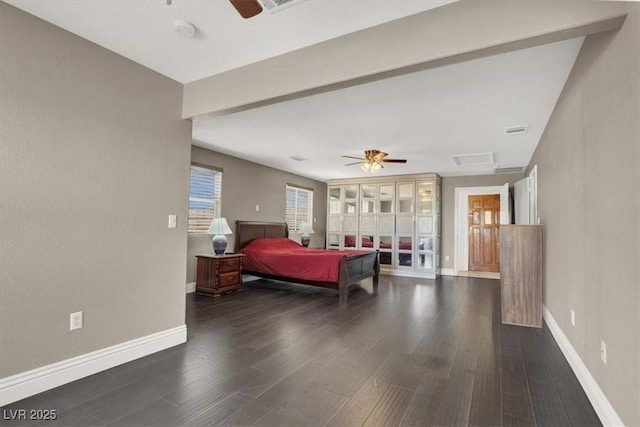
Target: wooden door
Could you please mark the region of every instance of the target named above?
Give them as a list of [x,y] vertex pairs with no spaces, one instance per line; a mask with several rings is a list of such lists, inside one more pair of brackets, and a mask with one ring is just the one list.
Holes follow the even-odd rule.
[[500,204],[500,197],[498,193],[494,195],[472,195],[468,197],[469,246],[469,270],[473,271],[496,272],[500,271],[499,261],[500,257],[499,248]]

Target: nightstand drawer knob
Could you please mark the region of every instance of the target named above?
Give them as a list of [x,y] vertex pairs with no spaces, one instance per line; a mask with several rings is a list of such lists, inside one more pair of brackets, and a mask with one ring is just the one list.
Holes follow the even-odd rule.
[[226,280],[228,283],[234,281],[235,277],[234,276],[230,276],[226,278]]

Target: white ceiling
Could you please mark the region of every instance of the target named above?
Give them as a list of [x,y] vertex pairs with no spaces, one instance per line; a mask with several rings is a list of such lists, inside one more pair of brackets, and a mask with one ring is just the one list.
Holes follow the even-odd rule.
[[[275,13],[265,11],[249,19],[243,19],[227,0],[173,0],[170,6],[163,0],[3,0],[8,3],[182,83],[190,82],[346,34],[453,2],[453,0],[308,0],[294,4]],[[173,22],[179,19],[191,22],[197,29],[195,37],[188,39],[175,32]]]
[[[470,61],[216,117],[205,116],[194,119],[193,134],[195,144],[272,167],[320,180],[365,176],[358,166],[345,167],[342,155],[361,156],[364,149],[373,148],[387,151],[391,158],[407,158],[408,164],[388,164],[379,175],[437,172],[444,176],[490,174],[497,167],[527,166],[582,44],[581,38]],[[180,82],[186,83],[369,27],[447,4],[452,0],[306,0],[273,14],[266,12],[244,21],[227,0],[174,0],[169,7],[164,0],[3,0],[15,6]],[[458,166],[450,156],[494,152],[494,164]],[[171,26],[175,19],[188,20],[198,28],[192,40],[179,35]],[[506,137],[505,128],[527,124],[528,133]],[[291,156],[303,157],[304,161],[291,160]]]

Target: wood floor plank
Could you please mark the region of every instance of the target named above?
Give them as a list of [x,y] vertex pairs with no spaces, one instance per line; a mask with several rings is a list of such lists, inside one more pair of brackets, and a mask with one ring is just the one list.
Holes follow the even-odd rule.
[[238,409],[219,423],[219,426],[230,427],[234,426],[241,427],[257,424],[260,419],[270,412],[270,409],[254,401],[254,402],[249,403]]
[[[158,399],[128,414],[113,421],[110,425],[116,426],[120,425],[131,426],[153,426],[166,427],[184,424],[187,418],[188,413],[182,409],[178,410],[178,406],[163,399]],[[63,426],[67,424],[67,420],[60,420]],[[89,423],[84,426],[90,426],[93,425]]]
[[124,416],[137,410],[140,406],[144,406],[154,401],[158,400],[161,396],[156,390],[149,388],[147,381],[142,381],[137,383],[128,385],[118,390],[94,400],[85,406],[85,409],[89,410],[93,416],[105,423],[110,423]]
[[217,425],[230,416],[247,405],[253,403],[254,399],[244,395],[241,393],[234,393],[234,394],[210,406],[203,411],[198,413],[184,422],[185,425]]
[[255,422],[259,424],[276,425],[323,425],[345,404],[348,398],[330,391],[325,382],[325,374],[331,371],[325,366],[310,362],[297,370],[260,396],[255,401],[260,407],[269,409]]
[[561,401],[554,399],[546,399],[538,397],[533,397],[532,402],[537,425],[541,426],[560,425],[565,426],[571,424],[566,414],[566,412]]
[[563,404],[568,418],[573,425],[584,426],[598,426],[602,425],[595,411],[591,405],[586,394],[582,389],[577,379],[567,364],[551,363],[550,369],[557,388],[559,397]]
[[502,402],[500,381],[497,375],[480,373],[476,370],[474,381],[469,418],[469,425],[474,426],[500,426],[502,422]]
[[444,395],[444,391],[448,380],[440,376],[436,376],[427,374],[423,378],[421,383],[416,390],[399,424],[403,426],[425,426],[435,424],[435,420]]
[[362,426],[366,421],[378,402],[386,391],[390,384],[378,384],[376,380],[370,379],[364,384],[352,398],[347,401],[345,405],[341,408],[326,425],[332,427],[349,426]]
[[398,425],[404,414],[410,402],[414,391],[391,384],[385,391],[376,404],[373,410],[363,425],[368,427],[383,426],[393,426]]
[[457,352],[453,365],[450,377],[443,392],[443,397],[436,416],[435,421],[435,425],[466,425],[468,424],[475,378],[475,369],[477,361],[477,356],[465,350]]

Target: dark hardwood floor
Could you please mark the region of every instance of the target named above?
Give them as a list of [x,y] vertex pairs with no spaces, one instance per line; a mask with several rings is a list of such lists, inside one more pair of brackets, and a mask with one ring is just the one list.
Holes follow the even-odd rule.
[[[445,277],[434,280],[381,276],[378,294],[373,296],[370,280],[350,292],[347,305],[339,308],[337,294],[329,290],[264,281],[245,284],[245,291],[213,299],[192,294],[187,296],[188,343],[92,376],[2,408],[4,412],[19,409],[55,409],[59,418],[38,425],[117,426],[176,426],[187,425],[356,426],[435,425],[534,426],[601,425],[588,400],[546,326],[540,329],[501,325],[498,280]],[[4,419],[1,425],[29,425]]]

